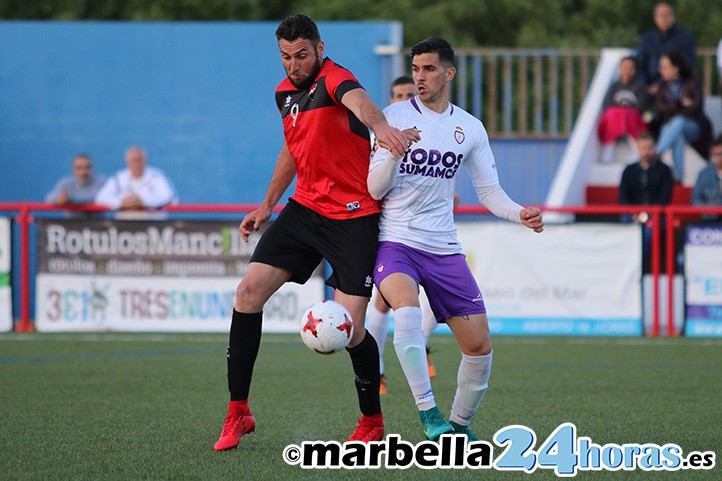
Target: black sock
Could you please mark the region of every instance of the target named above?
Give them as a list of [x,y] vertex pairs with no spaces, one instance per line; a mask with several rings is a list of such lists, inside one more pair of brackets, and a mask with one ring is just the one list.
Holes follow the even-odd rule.
[[234,308],[233,313],[229,339],[229,345],[227,349],[227,369],[228,385],[231,401],[236,401],[248,399],[254,364],[259,350],[262,330],[262,312],[249,314],[237,312]]
[[355,383],[359,400],[360,409],[363,414],[369,416],[381,413],[380,399],[379,394],[380,377],[379,370],[379,356],[377,342],[367,330],[363,341],[353,348],[346,348],[350,355],[355,375]]

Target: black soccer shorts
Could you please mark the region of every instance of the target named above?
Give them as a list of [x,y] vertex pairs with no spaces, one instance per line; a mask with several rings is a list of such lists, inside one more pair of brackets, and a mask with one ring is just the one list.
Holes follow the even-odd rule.
[[330,219],[290,199],[288,203],[276,219],[263,234],[252,255],[251,262],[258,262],[287,270],[292,273],[291,282],[303,284],[307,281],[323,259],[327,260],[333,271],[326,284],[346,294],[370,297],[372,292],[372,274],[377,250],[379,229],[378,225],[379,213],[357,218],[344,220]]

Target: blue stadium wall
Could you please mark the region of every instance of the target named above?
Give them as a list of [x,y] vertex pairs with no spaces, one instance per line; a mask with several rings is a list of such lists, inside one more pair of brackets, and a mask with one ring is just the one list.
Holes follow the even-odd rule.
[[[283,139],[273,91],[284,76],[274,32],[278,22],[238,23],[0,22],[0,157],[3,167],[0,185],[2,200],[41,200],[59,176],[67,174],[74,153],[87,151],[94,158],[97,172],[109,174],[123,167],[123,152],[129,145],[145,145],[151,163],[168,171],[185,203],[260,202]],[[326,42],[327,55],[353,71],[373,98],[381,98],[383,58],[374,53],[373,47],[401,41],[401,27],[397,22],[323,23],[319,25]]]
[[[256,203],[261,201],[283,138],[273,93],[283,74],[274,32],[278,22],[221,23],[217,22],[136,23],[117,22],[0,22],[0,201],[39,201],[60,176],[68,174],[73,155],[85,151],[94,158],[97,172],[108,175],[123,167],[123,151],[130,145],[146,146],[151,164],[165,169],[176,185],[182,203]],[[352,70],[379,105],[387,102],[391,59],[373,53],[377,45],[400,45],[402,29],[399,22],[319,22],[328,56]],[[492,140],[502,182],[511,196],[523,203],[543,203],[566,141]],[[458,189],[465,204],[476,200],[468,178],[462,178]]]

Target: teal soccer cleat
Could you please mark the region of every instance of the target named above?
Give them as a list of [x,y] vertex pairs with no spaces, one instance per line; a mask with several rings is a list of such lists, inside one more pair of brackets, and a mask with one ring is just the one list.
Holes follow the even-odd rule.
[[424,429],[424,433],[427,439],[434,441],[438,439],[443,434],[449,434],[454,432],[454,428],[450,424],[446,422],[438,407],[434,407],[425,411],[419,411],[419,415]]
[[478,441],[480,440],[469,428],[468,426],[463,426],[450,420],[449,424],[452,426],[454,434],[461,434],[466,435],[469,442]]

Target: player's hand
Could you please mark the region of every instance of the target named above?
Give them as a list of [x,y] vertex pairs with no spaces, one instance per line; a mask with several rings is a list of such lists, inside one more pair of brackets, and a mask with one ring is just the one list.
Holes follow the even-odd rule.
[[385,126],[378,128],[374,133],[379,146],[388,150],[396,157],[403,157],[412,143],[420,140],[420,134],[414,129],[407,129],[402,132],[398,129],[387,124]]
[[419,131],[414,127],[412,128],[404,129],[401,133],[405,136],[409,146],[414,143],[420,141],[421,139]]
[[272,208],[267,208],[263,206],[245,216],[239,227],[239,231],[244,242],[248,242],[249,235],[254,231],[258,231],[261,225],[270,218],[272,212]]
[[541,211],[538,207],[527,207],[520,211],[520,218],[523,224],[527,227],[534,230],[534,232],[539,233],[543,231],[543,223]]

